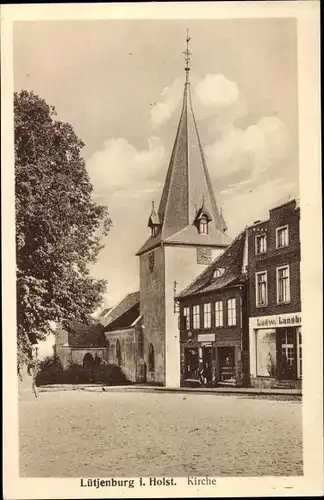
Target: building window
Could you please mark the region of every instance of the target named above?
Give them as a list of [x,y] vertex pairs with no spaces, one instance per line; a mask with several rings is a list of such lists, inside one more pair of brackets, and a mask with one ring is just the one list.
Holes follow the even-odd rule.
[[287,366],[288,369],[292,369],[295,359],[295,353],[293,337],[293,329],[291,328],[286,328],[288,329],[283,329],[282,333],[281,344],[281,353],[282,359],[286,362]]
[[236,324],[236,299],[234,298],[227,300],[227,322],[228,326],[235,326]]
[[119,339],[117,339],[116,344],[116,355],[117,363],[120,367],[122,362],[121,355],[121,350],[120,343]]
[[195,329],[199,329],[200,327],[200,307],[199,305],[195,305],[194,307],[193,305],[193,328]]
[[277,271],[277,303],[286,303],[290,301],[290,279],[289,266],[285,266],[283,267],[277,268],[276,273]]
[[203,307],[204,314],[203,319],[204,317],[204,328],[211,328],[211,303],[205,303]]
[[202,217],[199,222],[199,234],[208,234],[208,222],[206,218],[204,217]]
[[155,369],[155,357],[154,348],[152,344],[150,344],[149,349],[148,366],[149,371],[154,371]]
[[213,274],[213,278],[216,278],[222,276],[224,273],[225,269],[221,268],[218,268],[214,270]]
[[190,328],[190,308],[188,307],[184,307],[183,312],[183,327],[185,330],[189,330]]
[[267,243],[265,234],[260,234],[262,235],[256,235],[255,240],[255,253],[258,254],[265,253],[266,251],[266,243]]
[[297,374],[298,378],[302,378],[302,336],[301,329],[299,326],[297,329],[297,344],[298,348],[297,355]]
[[264,271],[262,272],[256,273],[256,304],[258,307],[267,305],[267,273],[268,272]]
[[215,327],[222,327],[223,325],[223,301],[216,301],[215,304]]
[[141,328],[138,333],[138,354],[140,358],[143,358],[144,356],[144,337],[142,328]]
[[280,248],[288,246],[289,242],[288,233],[288,225],[284,226],[283,226],[276,229],[276,248]]

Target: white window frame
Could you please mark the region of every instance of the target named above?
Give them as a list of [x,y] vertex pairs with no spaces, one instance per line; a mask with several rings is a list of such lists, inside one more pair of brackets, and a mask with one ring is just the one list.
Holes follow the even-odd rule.
[[[265,233],[263,233],[255,236],[255,254],[258,255],[263,254],[267,252],[267,237]],[[264,238],[265,242],[265,250],[258,252],[258,247],[257,240],[261,238]]]
[[[204,303],[203,306],[203,328],[210,329],[211,327],[211,303]],[[209,308],[207,307],[208,305],[209,307]],[[208,320],[208,321],[205,320],[209,319]],[[209,324],[206,324],[207,323]]]
[[[263,270],[255,273],[255,283],[256,303],[256,307],[260,308],[263,307],[267,307],[268,303],[268,287],[267,270]],[[263,304],[259,304],[258,301],[259,294],[258,293],[258,276],[264,274],[265,276],[266,289],[265,298],[265,303]]]
[[[185,331],[190,330],[190,308],[189,306],[185,306],[183,309],[184,325]],[[187,312],[188,314],[185,313]]]
[[[219,328],[224,326],[224,309],[223,300],[219,300],[217,301],[216,301],[214,306],[215,314],[215,328]],[[219,313],[219,324],[217,324],[217,316]],[[219,311],[216,307],[217,304],[221,304],[220,305]]]
[[[193,329],[195,330],[200,329],[200,305],[194,305],[193,308]],[[195,311],[199,311],[198,312],[196,315]]]
[[[290,280],[290,267],[289,265],[285,265],[276,268],[276,280],[277,304],[285,304],[290,303],[291,299]],[[280,301],[279,298],[279,271],[283,269],[287,269],[288,271],[288,277],[287,275],[288,281],[288,296],[287,300]]]
[[[277,228],[276,229],[276,249],[284,248],[288,246],[289,246],[289,225],[287,224],[288,225],[281,226]],[[283,229],[287,229],[287,244],[285,245],[279,246],[279,237],[278,239],[279,231],[285,230]]]
[[297,337],[296,345],[297,347],[297,377],[298,379],[302,379],[302,346],[303,348],[302,339],[302,334],[301,327],[297,327],[296,331]]
[[[227,299],[227,326],[232,327],[236,326],[237,324],[237,304],[236,297],[232,297],[232,298]],[[234,309],[234,317],[232,318],[234,321],[232,324],[230,321],[229,311],[233,311]],[[234,306],[233,308],[229,308],[229,302],[232,302],[230,301],[234,301]]]
[[[199,221],[199,234],[201,234],[208,235],[208,221],[206,217],[202,217]],[[204,230],[201,229],[204,227]]]

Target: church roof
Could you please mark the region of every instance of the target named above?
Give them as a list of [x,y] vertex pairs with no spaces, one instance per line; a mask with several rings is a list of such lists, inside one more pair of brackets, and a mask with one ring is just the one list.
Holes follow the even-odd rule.
[[[139,316],[140,291],[136,291],[128,294],[111,309],[108,314],[105,318],[100,318],[100,323],[105,327],[105,331],[110,324],[115,327],[126,326],[130,326],[136,318],[132,319],[132,313],[136,314],[136,310],[138,312],[137,316]],[[130,311],[130,316],[126,322],[130,321],[128,325],[124,325],[126,317]],[[119,325],[118,321],[124,323],[121,325]],[[124,318],[121,320],[122,316]]]
[[[187,297],[199,294],[204,294],[210,292],[232,285],[242,283],[244,279],[243,267],[245,247],[246,237],[246,230],[244,230],[235,238],[231,245],[227,247],[225,251],[213,261],[213,263],[206,269],[186,288],[178,294],[177,298],[181,299]],[[221,276],[214,277],[214,273],[216,269],[222,270]]]
[[[196,214],[196,207],[201,207],[203,203],[205,209],[211,218],[209,225],[210,240],[208,244],[216,246],[228,245],[233,240],[223,232],[226,227],[224,219],[219,212],[207,166],[202,144],[200,138],[192,106],[189,76],[189,68],[187,67],[184,89],[182,109],[175,140],[158,209],[158,215],[161,228],[158,234],[149,238],[137,253],[139,255],[157,246],[164,240],[174,244],[173,236],[193,224]],[[191,243],[191,231],[186,231],[182,234],[183,238],[188,237],[187,243]],[[205,236],[200,234],[200,240]]]

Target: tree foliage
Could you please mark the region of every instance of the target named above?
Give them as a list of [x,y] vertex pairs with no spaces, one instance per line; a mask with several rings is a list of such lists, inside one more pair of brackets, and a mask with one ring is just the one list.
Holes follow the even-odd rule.
[[95,262],[102,247],[100,238],[107,234],[112,223],[106,208],[94,202],[92,198],[92,187],[81,152],[84,144],[76,135],[71,125],[57,120],[55,109],[34,93],[26,90],[14,94],[16,225],[17,299],[17,315],[18,369],[31,354],[31,345],[46,338],[47,334],[51,331],[50,322],[66,321],[72,319],[86,322],[90,322],[90,315],[100,303],[105,287],[105,281],[92,278],[88,266]]

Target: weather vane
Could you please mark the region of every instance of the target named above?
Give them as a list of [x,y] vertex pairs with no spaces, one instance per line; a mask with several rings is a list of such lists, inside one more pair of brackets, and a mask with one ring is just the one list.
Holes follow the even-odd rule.
[[189,43],[191,39],[191,37],[189,37],[189,30],[187,29],[186,45],[186,49],[183,53],[185,56],[186,67],[185,68],[186,71],[189,71],[190,69],[189,62],[190,64],[190,57],[192,54],[189,50]]

